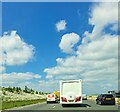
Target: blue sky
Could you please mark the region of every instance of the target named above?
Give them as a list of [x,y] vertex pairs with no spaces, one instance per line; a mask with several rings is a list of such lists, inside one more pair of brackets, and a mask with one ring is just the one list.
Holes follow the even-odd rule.
[[[33,45],[34,46],[36,51],[35,58],[32,62],[33,63],[30,62],[25,65],[20,66],[8,67],[6,72],[20,72],[21,70],[24,72],[29,71],[37,73],[43,74],[43,69],[50,66],[54,66],[56,64],[55,59],[58,57],[63,57],[66,55],[62,53],[61,53],[58,45],[61,39],[61,36],[66,33],[73,32],[71,31],[77,32],[81,35],[86,29],[90,28],[88,24],[88,11],[90,7],[91,3],[81,3],[80,4],[76,3],[3,3],[3,30],[1,31],[5,32],[6,31],[17,30],[17,32],[20,36],[22,38],[28,43]],[[69,25],[66,31],[65,31],[59,32],[61,33],[56,32],[55,23],[62,19],[65,19]],[[83,21],[85,22],[83,24],[82,20]],[[82,17],[80,17],[81,15],[82,13]]]
[[[87,85],[95,85],[99,79],[100,73],[104,73],[104,66],[107,66],[105,70],[107,69],[106,78],[115,76],[115,78],[111,86],[110,81],[113,79],[108,80],[105,89],[101,92],[105,92],[111,88],[117,89],[117,83],[113,83],[117,78],[117,51],[114,49],[118,47],[116,46],[117,36],[117,30],[115,29],[117,24],[117,15],[114,14],[114,18],[108,19],[116,11],[116,3],[105,3],[107,4],[99,3],[84,2],[74,3],[49,3],[51,2],[44,3],[40,2],[32,3],[13,3],[9,3],[5,2],[7,3],[3,3],[3,10],[2,19],[3,17],[2,26],[3,24],[1,40],[2,42],[2,38],[7,38],[9,39],[16,36],[16,33],[19,37],[20,43],[17,47],[12,45],[13,51],[20,53],[17,58],[12,56],[14,52],[10,53],[11,49],[7,50],[6,49],[2,52],[8,54],[14,59],[10,62],[6,60],[3,64],[4,68],[3,75],[7,77],[3,81],[12,83],[3,83],[3,85],[10,85],[23,86],[27,85],[35,89],[45,91],[53,91],[59,89],[58,83],[65,75],[65,79],[84,79],[83,88],[87,87],[88,89],[83,92],[90,93],[100,93],[103,85],[100,86],[101,89],[99,90],[94,86],[95,91],[92,92]],[[63,20],[66,25],[58,32],[56,24],[61,22]],[[16,82],[15,82],[9,78],[13,77],[19,77],[21,75],[20,79],[18,78]],[[105,12],[106,10],[111,9],[112,6],[114,10],[110,13]],[[22,76],[26,77],[30,76],[32,78],[26,80],[21,78]],[[108,65],[113,65],[116,67],[112,67],[114,72],[112,73],[110,72],[111,66]],[[29,48],[29,53],[28,51],[22,52],[25,48]],[[109,44],[110,40],[111,41],[115,42],[111,45]],[[102,13],[105,13],[106,17],[103,17]],[[31,54],[30,56],[26,57],[27,53]],[[102,66],[97,67],[98,62]],[[106,79],[100,79],[105,83]],[[8,33],[14,31],[13,35]],[[37,83],[41,88],[35,86]],[[112,53],[113,51],[116,51],[113,56]],[[19,63],[15,62],[15,60],[19,60]],[[91,64],[96,65],[91,68]],[[102,50],[96,48],[102,47]],[[106,56],[106,50],[109,53]],[[55,87],[52,88],[52,82]],[[25,46],[21,47],[24,42]],[[100,16],[97,11],[102,14]],[[101,63],[97,61],[102,60]],[[74,59],[73,65],[71,64]],[[4,32],[7,32],[5,36]],[[102,44],[107,46],[101,46]],[[86,65],[87,61],[89,63]],[[89,75],[91,77],[88,79]],[[94,77],[96,81],[94,82]],[[74,66],[72,69],[71,66]],[[109,77],[108,74],[111,74]],[[12,77],[12,73],[14,74]],[[8,44],[9,47],[9,41]],[[15,50],[21,50],[19,51]]]
[[[35,46],[36,52],[35,56],[35,60],[31,63],[31,62],[26,65],[24,65],[23,70],[23,71],[30,70],[35,72],[39,72],[46,67],[53,66],[55,65],[55,59],[58,57],[63,57],[66,55],[62,53],[61,53],[58,45],[61,39],[61,36],[66,33],[72,32],[72,31],[76,32],[81,35],[86,29],[90,28],[88,25],[88,12],[91,3],[79,3],[81,4],[75,3],[3,3],[3,32],[7,31],[16,30],[20,37],[24,39],[25,41],[26,42]],[[66,31],[61,31],[63,32],[58,33],[55,28],[55,23],[62,19],[65,19],[69,25]],[[9,69],[8,67],[8,72],[14,71],[18,72],[20,68],[21,67],[13,68],[15,67],[10,67]],[[31,66],[36,66],[36,70]],[[82,18],[81,19],[80,14],[82,14]],[[83,21],[85,22],[83,24],[82,20]],[[48,62],[50,63],[45,63]]]

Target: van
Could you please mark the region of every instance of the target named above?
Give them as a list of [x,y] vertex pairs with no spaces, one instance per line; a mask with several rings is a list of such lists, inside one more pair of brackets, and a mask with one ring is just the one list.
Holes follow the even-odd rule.
[[64,106],[67,104],[81,104],[82,102],[82,80],[81,79],[79,80],[64,80],[66,81],[61,80],[60,83],[60,105],[61,103],[63,107]]

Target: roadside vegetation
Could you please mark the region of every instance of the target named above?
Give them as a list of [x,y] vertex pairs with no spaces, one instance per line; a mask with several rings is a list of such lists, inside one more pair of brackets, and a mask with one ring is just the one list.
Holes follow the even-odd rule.
[[15,107],[18,107],[32,104],[41,103],[46,101],[46,99],[37,99],[35,100],[29,100],[17,101],[13,101],[5,102],[7,101],[2,102],[2,108],[0,110],[2,109],[3,110]]
[[22,106],[32,104],[38,103],[46,101],[46,94],[47,94],[49,93],[45,93],[40,91],[36,91],[27,87],[26,85],[24,89],[23,89],[19,87],[12,87],[8,86],[10,87],[0,87],[0,95],[1,93],[0,102],[1,100],[0,110],[8,109],[10,108]]
[[116,104],[120,105],[120,98],[116,98],[115,101],[116,99]]

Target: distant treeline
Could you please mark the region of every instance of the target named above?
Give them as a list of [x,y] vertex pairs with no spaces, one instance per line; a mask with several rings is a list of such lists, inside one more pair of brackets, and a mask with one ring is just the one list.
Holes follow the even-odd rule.
[[16,93],[20,94],[21,92],[33,94],[40,94],[38,95],[49,94],[44,92],[38,91],[36,91],[32,89],[27,87],[26,85],[23,90],[21,87],[12,87],[8,86],[10,87],[0,87],[4,94],[4,91],[8,91],[13,93],[17,92]]

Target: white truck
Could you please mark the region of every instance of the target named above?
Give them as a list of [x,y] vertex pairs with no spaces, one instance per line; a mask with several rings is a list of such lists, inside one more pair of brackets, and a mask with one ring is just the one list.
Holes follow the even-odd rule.
[[56,94],[52,93],[54,94],[48,94],[47,97],[47,104],[50,103],[57,102],[58,101],[57,98]]
[[60,105],[61,103],[63,107],[67,104],[81,104],[82,102],[82,80],[81,79],[79,80],[70,80],[62,81],[61,79],[60,84]]

